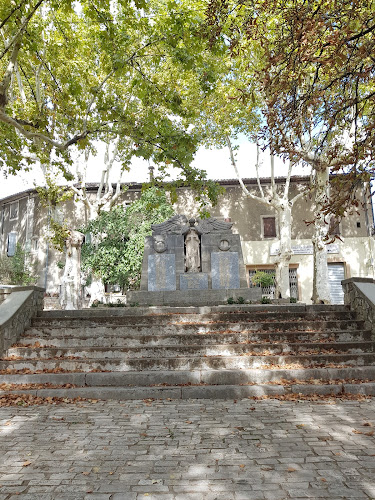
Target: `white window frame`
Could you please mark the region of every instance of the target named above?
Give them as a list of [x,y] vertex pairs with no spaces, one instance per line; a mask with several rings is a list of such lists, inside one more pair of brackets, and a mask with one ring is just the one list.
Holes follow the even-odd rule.
[[13,257],[15,253],[14,253],[11,255],[9,255],[9,238],[10,234],[15,234],[15,242],[14,251],[16,251],[16,249],[18,241],[18,233],[14,231],[12,231],[8,233],[7,238],[7,245],[6,252],[8,257]]
[[[19,216],[19,201],[16,201],[9,204],[9,219],[10,221],[14,220],[18,220]],[[12,206],[15,206],[13,205],[17,205],[17,215],[16,217],[12,217]]]
[[37,236],[33,236],[30,241],[30,252],[33,253],[37,253],[39,248],[39,239]]

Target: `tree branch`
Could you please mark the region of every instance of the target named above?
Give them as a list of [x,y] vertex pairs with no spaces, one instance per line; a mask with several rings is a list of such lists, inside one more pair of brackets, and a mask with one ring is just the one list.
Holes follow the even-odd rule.
[[232,146],[230,140],[230,138],[226,135],[225,137],[230,154],[230,156],[231,162],[236,174],[238,180],[242,189],[242,190],[246,196],[251,198],[252,199],[259,201],[268,205],[268,203],[264,197],[260,197],[252,194],[247,188],[244,183],[239,173],[236,162],[234,156]]
[[25,105],[27,101],[26,96],[23,85],[19,69],[18,62],[15,67],[15,72],[19,89],[20,93],[21,100],[24,105]]
[[43,2],[45,0],[39,0],[35,6],[22,24],[20,28],[16,34],[9,43],[0,56],[0,60],[3,58],[10,49],[17,41],[19,37],[22,37],[22,35],[28,23],[36,11]]
[[265,197],[263,189],[261,185],[259,171],[259,162],[260,150],[258,142],[257,143],[257,153],[256,166],[256,170],[257,182],[259,190],[261,194],[262,199],[265,199]]
[[283,196],[285,200],[288,200],[289,196],[288,196],[290,185],[291,176],[292,170],[292,164],[289,159],[288,173],[286,179],[284,191],[284,196]]
[[14,8],[6,18],[2,21],[0,25],[0,29],[2,29],[6,23],[15,12],[22,7],[22,6],[26,1],[27,0],[23,0],[19,5]]
[[276,199],[277,193],[276,194],[276,189],[274,173],[274,155],[272,154],[270,154],[271,170],[271,182],[272,198]]
[[355,40],[358,39],[375,30],[375,24],[374,24],[367,29],[349,38],[344,40],[345,43],[347,43]]
[[81,189],[81,190],[78,189],[74,186],[70,186],[70,187],[74,193],[78,196],[79,200],[83,202],[86,207],[90,210],[91,209],[91,205],[88,199],[87,194],[85,189]]
[[5,108],[7,101],[7,95],[8,91],[15,68],[19,51],[21,46],[21,41],[22,37],[21,33],[15,41],[10,59],[2,81],[0,84],[0,110]]
[[76,134],[70,139],[64,142],[59,142],[53,139],[42,133],[36,132],[30,132],[20,125],[20,121],[9,116],[2,110],[0,108],[0,121],[4,123],[12,126],[16,129],[26,138],[30,140],[38,139],[44,142],[49,144],[59,150],[64,151],[72,145],[77,143],[81,140],[85,138],[90,134],[100,131],[100,129],[106,125],[112,122],[106,122],[101,124],[95,129],[91,130],[87,130],[81,133]]
[[94,103],[97,96],[98,91],[104,86],[107,81],[115,72],[114,68],[104,79],[99,86],[96,91],[89,103],[89,104],[86,110],[84,122],[84,131],[88,130],[87,129],[87,126],[88,116],[90,112],[91,108]]

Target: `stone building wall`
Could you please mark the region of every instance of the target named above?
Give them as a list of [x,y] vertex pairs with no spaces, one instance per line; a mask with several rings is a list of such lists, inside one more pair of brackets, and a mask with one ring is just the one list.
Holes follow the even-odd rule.
[[[40,277],[38,285],[45,286],[50,295],[59,293],[62,273],[57,263],[65,261],[64,255],[56,251],[46,239],[48,224],[48,211],[39,202],[35,192],[30,190],[23,193],[0,200],[1,224],[0,253],[6,256],[7,239],[9,232],[17,231],[18,239],[29,251],[29,259],[35,266]],[[218,205],[210,208],[211,216],[221,220],[230,219],[233,223],[233,232],[240,235],[243,255],[247,273],[254,269],[272,268],[275,261],[275,247],[279,237],[265,238],[262,231],[263,217],[275,216],[274,209],[244,196],[237,180],[220,181],[226,192],[220,197]],[[374,277],[374,242],[371,232],[373,223],[370,207],[359,208],[359,214],[354,214],[344,219],[340,225],[341,235],[328,257],[330,263],[337,263],[344,265],[346,278],[353,276]],[[299,291],[299,300],[310,303],[312,284],[312,264],[311,239],[313,227],[305,223],[312,219],[311,200],[303,197],[293,206],[292,245],[297,251],[292,257],[290,265],[296,269]],[[62,219],[68,220],[72,228],[76,229],[84,226],[88,219],[87,211],[83,205],[70,200],[59,208]],[[194,194],[189,188],[179,188],[177,191],[178,199],[175,207],[176,213],[182,213],[190,217],[198,217],[198,207]],[[130,203],[140,196],[142,185],[133,183],[120,199],[119,203]],[[305,186],[309,179],[297,178],[291,181],[291,196],[295,195]],[[15,220],[10,220],[10,205],[15,202],[19,202],[19,217]],[[245,180],[247,187],[255,194],[259,194],[255,179]],[[96,196],[97,185],[89,185],[88,189],[92,197]],[[34,199],[32,217],[28,211],[29,199]],[[270,180],[263,180],[264,191],[270,190]],[[283,179],[278,179],[277,184],[280,190],[283,186]],[[363,193],[359,193],[359,198],[363,200]]]

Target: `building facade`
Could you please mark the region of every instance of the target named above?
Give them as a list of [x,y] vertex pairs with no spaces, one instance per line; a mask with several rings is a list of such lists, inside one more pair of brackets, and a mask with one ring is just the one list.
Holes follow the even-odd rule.
[[[54,249],[48,238],[50,227],[51,210],[42,205],[35,190],[29,190],[0,200],[1,222],[0,255],[12,258],[15,252],[16,244],[20,243],[26,252],[29,265],[34,267],[36,273],[39,277],[38,285],[45,287],[49,294],[55,295],[59,294],[65,255]],[[273,208],[249,197],[244,194],[237,180],[224,180],[219,182],[225,190],[217,205],[210,208],[211,216],[233,222],[233,232],[240,235],[248,283],[251,287],[251,276],[258,270],[273,272],[278,249],[279,233],[279,221]],[[332,302],[339,303],[343,300],[341,284],[342,279],[353,277],[374,277],[374,266],[375,250],[373,232],[374,222],[369,193],[364,188],[356,197],[362,201],[357,212],[342,219],[339,224],[331,223],[330,232],[340,237],[328,246],[328,268]],[[313,272],[313,251],[312,247],[313,225],[313,205],[308,195],[302,197],[294,204],[292,212],[292,245],[293,253],[289,268],[291,295],[299,301],[306,303],[311,303]],[[66,221],[71,229],[78,229],[84,227],[88,220],[88,212],[84,205],[73,199],[56,208],[53,217],[61,221]],[[176,213],[186,214],[188,218],[198,216],[198,208],[194,193],[188,188],[178,188],[178,200],[175,206]],[[142,184],[129,184],[128,189],[117,202],[127,205],[140,196]],[[310,179],[303,177],[294,177],[291,181],[289,199],[306,188]],[[245,185],[251,193],[259,195],[256,179],[245,179]],[[87,190],[92,198],[96,196],[98,185],[89,183]],[[262,179],[261,183],[266,194],[270,189],[270,179]],[[277,178],[276,182],[277,188],[282,190],[285,184],[285,178]],[[264,293],[273,298],[273,287],[269,287]]]

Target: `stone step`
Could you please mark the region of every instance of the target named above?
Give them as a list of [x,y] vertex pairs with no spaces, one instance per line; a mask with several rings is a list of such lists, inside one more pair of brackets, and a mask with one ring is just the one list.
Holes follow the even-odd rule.
[[42,311],[38,316],[42,318],[56,319],[61,318],[110,317],[118,316],[122,317],[127,316],[138,316],[143,317],[148,316],[173,315],[194,315],[217,314],[240,313],[254,314],[255,313],[265,313],[268,315],[273,315],[277,313],[307,313],[313,315],[320,315],[328,312],[350,312],[350,307],[343,305],[309,305],[298,303],[294,304],[283,304],[279,305],[273,304],[241,304],[210,306],[202,306],[198,307],[192,306],[182,307],[170,306],[129,307],[123,308],[95,308],[76,310],[58,310]]
[[39,359],[63,358],[86,359],[126,359],[130,357],[142,358],[146,357],[153,358],[163,358],[183,356],[227,356],[250,355],[280,355],[298,353],[318,354],[322,353],[337,352],[358,354],[373,351],[373,342],[368,342],[298,343],[287,342],[278,344],[268,343],[260,343],[250,344],[244,343],[201,346],[203,345],[164,346],[134,347],[120,348],[90,347],[83,350],[76,347],[68,348],[39,348],[17,347],[8,349],[6,358]]
[[25,389],[0,391],[0,396],[7,394],[32,395],[45,398],[57,397],[62,398],[84,398],[98,400],[169,399],[233,399],[270,397],[292,395],[303,397],[320,395],[338,397],[348,395],[375,395],[375,382],[349,384],[344,383],[332,384],[293,384],[288,386],[263,384],[255,385],[203,385],[195,386],[131,387],[93,387]]
[[347,353],[333,354],[323,353],[321,354],[267,355],[220,356],[206,356],[202,357],[192,356],[185,356],[165,358],[144,358],[110,359],[106,360],[102,359],[97,360],[91,359],[65,359],[61,358],[44,360],[34,359],[0,361],[0,373],[7,370],[13,371],[30,370],[31,372],[44,371],[81,371],[85,372],[96,371],[165,370],[206,370],[210,369],[237,370],[255,368],[284,367],[293,368],[333,366],[341,365],[358,366],[371,365],[375,363],[375,353]]
[[327,321],[342,320],[350,320],[355,319],[355,314],[347,310],[341,311],[332,311],[322,312],[318,314],[309,312],[293,312],[277,313],[271,314],[267,311],[250,313],[242,312],[199,314],[160,314],[139,316],[123,315],[113,315],[99,316],[94,314],[87,316],[71,316],[49,317],[44,315],[32,319],[32,326],[43,327],[51,326],[51,324],[67,327],[79,327],[81,324],[93,326],[106,325],[124,326],[141,325],[158,325],[156,326],[175,324],[199,324],[221,322],[230,323],[245,322],[260,322],[275,323],[280,320],[285,321],[308,321],[323,320]]
[[166,385],[170,386],[177,385],[195,385],[199,384],[218,385],[233,385],[250,384],[283,383],[307,381],[313,384],[317,384],[321,381],[328,382],[340,380],[342,383],[355,380],[362,381],[375,380],[375,366],[364,366],[362,367],[327,368],[285,369],[254,369],[230,370],[152,371],[103,372],[59,373],[17,374],[6,374],[0,375],[0,387],[4,387],[4,384],[20,385],[41,384],[49,384],[62,386],[68,384],[80,387],[96,387],[109,386],[128,387]]
[[55,396],[72,398],[77,396],[95,399],[182,398],[195,397],[230,398],[293,394],[349,394],[356,391],[375,395],[375,356],[371,332],[364,329],[364,321],[360,321],[344,306],[310,306],[289,304],[281,306],[266,305],[181,308],[130,308],[76,311],[49,311],[34,319],[32,327],[27,330],[18,343],[8,350],[7,357],[0,361],[0,390],[26,392],[47,397]]
[[84,333],[74,330],[70,336],[34,336],[24,335],[17,344],[26,347],[62,347],[66,348],[79,347],[132,347],[169,345],[180,346],[198,343],[203,346],[214,344],[268,342],[276,343],[285,342],[313,342],[317,341],[342,342],[370,341],[372,337],[371,331],[365,330],[351,330],[332,332],[327,331],[321,332],[262,332],[249,332],[245,331],[229,333],[225,332],[217,333],[208,333],[164,335],[140,335],[131,333],[121,336],[115,336],[111,330],[110,335],[102,335],[94,336],[92,331]]
[[112,335],[119,336],[128,335],[129,333],[141,335],[155,335],[188,334],[212,332],[224,332],[222,331],[238,332],[242,331],[269,332],[328,331],[336,332],[342,330],[364,330],[364,321],[360,320],[351,320],[341,321],[339,320],[327,321],[314,320],[316,321],[288,321],[268,322],[244,321],[236,323],[231,322],[199,323],[195,323],[191,324],[187,323],[164,325],[153,324],[148,326],[135,324],[131,326],[108,324],[102,325],[79,323],[62,326],[45,326],[31,327],[25,334],[33,336],[49,336],[56,337],[75,336],[78,332],[85,336]]

